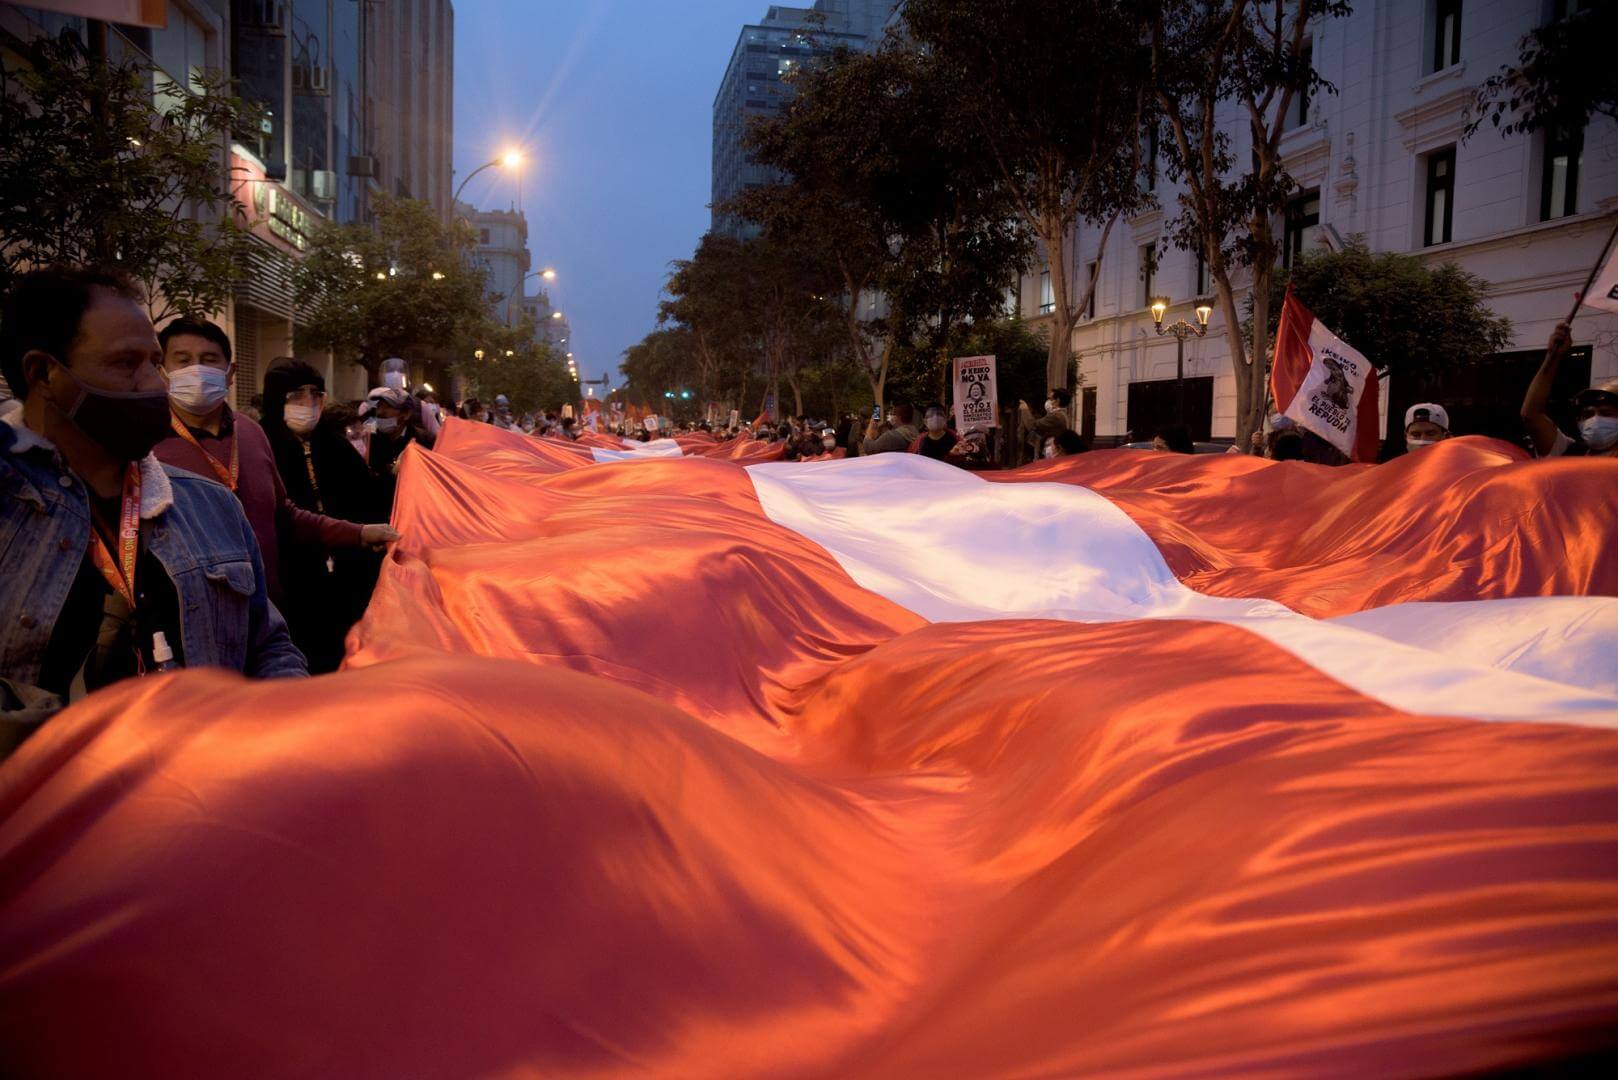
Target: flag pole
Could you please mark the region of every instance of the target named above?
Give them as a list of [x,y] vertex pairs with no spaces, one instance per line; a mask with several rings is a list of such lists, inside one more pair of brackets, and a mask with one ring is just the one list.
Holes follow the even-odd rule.
[[1596,262],[1589,275],[1583,289],[1577,294],[1573,307],[1565,321],[1570,325],[1578,313],[1584,301],[1585,296],[1604,266],[1615,239],[1618,239],[1618,221],[1615,221],[1614,227],[1607,239]]

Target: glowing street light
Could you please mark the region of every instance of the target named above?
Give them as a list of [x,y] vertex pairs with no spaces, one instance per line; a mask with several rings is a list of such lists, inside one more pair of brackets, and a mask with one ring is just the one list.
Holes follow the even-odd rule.
[[1157,336],[1173,335],[1177,342],[1176,390],[1178,421],[1183,427],[1185,420],[1184,385],[1184,343],[1188,337],[1204,337],[1207,332],[1207,325],[1213,307],[1207,299],[1198,299],[1194,304],[1195,326],[1181,319],[1168,326],[1164,326],[1164,317],[1171,302],[1168,296],[1156,296],[1151,299],[1149,309],[1152,315]]
[[551,318],[554,320],[558,320],[563,318],[563,313],[559,311],[553,311]]
[[505,151],[499,156],[473,170],[460,184],[456,189],[450,203],[451,207],[455,206],[461,194],[469,182],[482,172],[490,168],[501,166],[508,168],[515,168],[521,165],[523,158],[520,149],[514,147]]

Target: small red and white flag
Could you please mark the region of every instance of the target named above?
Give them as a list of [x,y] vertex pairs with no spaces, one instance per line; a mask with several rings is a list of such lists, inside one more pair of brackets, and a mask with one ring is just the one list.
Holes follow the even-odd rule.
[[1330,443],[1352,460],[1368,462],[1376,460],[1379,440],[1378,379],[1374,365],[1319,322],[1287,288],[1280,319],[1271,376],[1271,394],[1278,412]]

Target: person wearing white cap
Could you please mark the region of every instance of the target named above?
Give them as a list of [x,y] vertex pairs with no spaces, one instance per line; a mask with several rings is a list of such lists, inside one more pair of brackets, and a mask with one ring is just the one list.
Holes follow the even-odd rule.
[[1568,323],[1559,323],[1550,337],[1543,363],[1526,393],[1521,414],[1539,457],[1573,456],[1618,457],[1618,379],[1610,379],[1582,390],[1574,397],[1575,415],[1578,426],[1578,439],[1571,438],[1561,430],[1549,415],[1548,408],[1552,387],[1561,361],[1571,349],[1571,335]]
[[1412,452],[1430,446],[1451,436],[1447,411],[1443,406],[1435,403],[1418,403],[1408,408],[1405,414],[1405,435],[1407,452]]

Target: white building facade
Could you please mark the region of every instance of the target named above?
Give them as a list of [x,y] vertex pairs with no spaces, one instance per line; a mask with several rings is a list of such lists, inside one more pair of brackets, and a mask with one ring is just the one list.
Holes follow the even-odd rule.
[[[1475,86],[1516,58],[1521,38],[1558,14],[1553,0],[1360,0],[1346,19],[1315,19],[1310,28],[1312,64],[1337,93],[1316,95],[1293,118],[1281,145],[1297,193],[1284,218],[1285,257],[1361,237],[1372,251],[1410,253],[1433,265],[1450,261],[1486,280],[1491,307],[1513,322],[1508,351],[1483,364],[1463,365],[1423,385],[1389,379],[1384,404],[1433,399],[1450,406],[1455,430],[1505,435],[1552,329],[1568,312],[1610,231],[1618,208],[1618,125],[1597,116],[1579,137],[1561,141],[1542,133],[1504,137],[1489,125],[1464,138]],[[1072,343],[1083,388],[1079,401],[1084,430],[1099,446],[1150,437],[1174,399],[1176,342],[1156,333],[1147,304],[1154,293],[1173,299],[1166,321],[1192,320],[1192,301],[1212,293],[1194,254],[1162,242],[1178,210],[1176,188],[1158,181],[1160,208],[1117,223],[1104,252],[1098,252],[1101,228],[1083,226],[1065,246],[1070,281],[1085,282],[1095,261],[1101,269],[1093,310],[1080,312]],[[1230,439],[1236,428],[1235,387],[1221,314],[1216,309],[1207,337],[1185,342],[1187,417],[1194,438]],[[1569,386],[1618,376],[1618,317],[1585,308],[1574,323],[1575,352],[1566,375]],[[1021,315],[1033,324],[1048,323],[1052,301],[1047,270],[1037,265],[1018,290]],[[1236,162],[1248,159],[1247,121],[1231,110],[1224,123]],[[1244,277],[1238,277],[1238,308],[1245,304]]]

